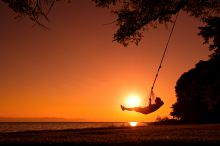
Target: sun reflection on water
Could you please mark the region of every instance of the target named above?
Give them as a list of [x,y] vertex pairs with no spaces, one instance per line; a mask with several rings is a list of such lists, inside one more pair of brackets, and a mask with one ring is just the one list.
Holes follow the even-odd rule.
[[132,127],[134,127],[138,125],[138,122],[129,122],[129,125]]

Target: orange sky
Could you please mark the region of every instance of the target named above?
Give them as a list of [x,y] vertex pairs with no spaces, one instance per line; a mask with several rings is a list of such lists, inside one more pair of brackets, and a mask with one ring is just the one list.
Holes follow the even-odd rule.
[[0,105],[0,117],[55,117],[77,119],[81,119],[81,121],[154,121],[157,116],[168,116],[171,110],[171,106],[176,100],[174,88],[177,80],[182,74],[190,69],[200,60],[207,59],[209,53],[207,47],[202,45],[203,40],[197,34],[200,23],[182,12],[179,16],[168,50],[165,60],[155,87],[155,93],[164,100],[165,104],[157,112],[148,115],[144,115],[133,112],[122,112],[119,105],[126,103],[126,97],[131,94],[136,94],[140,96],[142,100],[142,105],[147,104],[146,96],[148,95],[166,42],[171,28],[166,29],[164,25],[159,26],[158,29],[150,29],[144,33],[144,37],[139,46],[131,45],[126,48],[116,42],[112,42],[112,36],[116,29],[115,25],[102,25],[113,21],[114,17],[110,14],[109,10],[97,8],[93,2],[76,0],[69,4],[61,2],[57,3],[49,16],[51,21],[47,25],[50,29],[47,31],[39,27],[32,27],[32,23],[27,19],[23,19],[20,21],[13,19],[14,13],[0,1],[0,16],[1,20],[0,27]]

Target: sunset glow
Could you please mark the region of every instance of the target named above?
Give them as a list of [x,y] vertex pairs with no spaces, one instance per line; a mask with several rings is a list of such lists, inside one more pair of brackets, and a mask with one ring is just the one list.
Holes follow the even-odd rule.
[[137,126],[138,122],[129,122],[129,124],[132,128],[133,127]]
[[184,13],[180,13],[169,47],[164,63],[154,88],[155,93],[164,101],[163,107],[151,114],[147,115],[140,114],[136,112],[122,111],[120,107],[121,104],[126,107],[134,107],[147,105],[148,101],[146,97],[151,88],[169,33],[171,29],[170,22],[167,28],[159,24],[157,29],[150,29],[144,32],[144,36],[138,47],[134,44],[130,44],[126,47],[112,40],[116,31],[115,23],[104,25],[116,19],[114,15],[110,15],[109,9],[98,9],[92,1],[82,1],[78,0],[69,4],[61,2],[57,3],[50,13],[49,18],[52,21],[44,24],[49,28],[49,32],[38,26],[32,27],[33,23],[24,17],[21,22],[14,20],[14,14],[10,8],[0,0],[0,15],[3,21],[0,24],[1,28],[0,43],[0,67],[0,118],[16,118],[13,121],[26,118],[33,122],[35,118],[39,118],[47,122],[49,117],[55,121],[94,122],[111,122],[138,121],[136,122],[130,122],[131,126],[137,124],[137,122],[148,122],[155,121],[157,116],[164,117],[169,115],[172,109],[172,105],[176,102],[175,86],[177,81],[182,74],[190,69],[200,60],[206,59],[210,53],[199,36],[197,28],[201,23]]
[[127,98],[126,105],[130,107],[135,107],[140,106],[140,97],[139,97],[136,95],[129,95]]

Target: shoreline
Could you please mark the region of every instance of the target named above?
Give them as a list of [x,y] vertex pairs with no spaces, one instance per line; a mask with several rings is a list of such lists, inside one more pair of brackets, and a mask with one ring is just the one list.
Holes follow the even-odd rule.
[[146,144],[155,145],[186,145],[190,144],[197,145],[220,145],[220,124],[210,124],[200,125],[168,125],[164,126],[160,125],[153,125],[138,127],[109,127],[93,128],[77,129],[55,130],[28,131],[22,132],[0,133],[0,145],[11,144],[63,144],[86,145],[98,145],[102,144],[109,145],[148,145]]

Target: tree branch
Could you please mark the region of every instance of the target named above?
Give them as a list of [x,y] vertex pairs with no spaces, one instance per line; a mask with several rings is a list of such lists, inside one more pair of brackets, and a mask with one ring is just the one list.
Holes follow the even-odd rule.
[[[159,13],[155,15],[150,19],[145,19],[145,21],[142,21],[142,23],[138,25],[137,23],[136,28],[133,28],[135,29],[128,31],[130,32],[123,35],[126,35],[122,38],[124,39],[125,37],[129,37],[134,34],[137,30],[139,30],[150,22],[154,20],[156,20],[160,17],[162,17],[168,15],[175,14],[181,10],[189,1],[190,0],[182,0],[177,6],[174,10],[169,10],[163,11],[163,10]],[[119,29],[117,33],[115,34],[118,34],[120,29]],[[118,40],[117,38],[114,40]],[[123,39],[122,41],[124,41]]]

